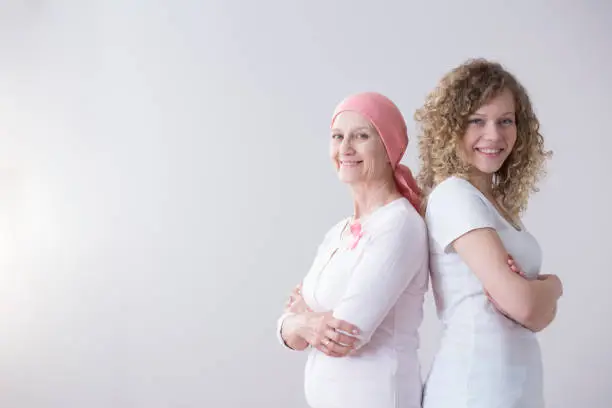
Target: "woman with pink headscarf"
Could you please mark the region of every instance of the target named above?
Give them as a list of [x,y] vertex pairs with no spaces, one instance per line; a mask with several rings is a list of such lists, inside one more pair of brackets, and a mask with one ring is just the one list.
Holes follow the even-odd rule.
[[399,163],[408,145],[407,129],[403,116],[394,103],[384,96],[376,93],[362,93],[345,98],[336,109],[331,122],[330,158],[340,180],[351,188],[354,201],[353,215],[339,222],[328,231],[319,247],[313,263],[302,283],[294,291],[278,324],[277,332],[281,343],[290,349],[309,351],[305,372],[305,391],[308,404],[313,408],[349,407],[354,408],[416,408],[421,406],[422,383],[417,351],[419,343],[418,329],[421,323],[423,299],[428,285],[428,248],[426,226],[419,212],[421,196],[410,170]]

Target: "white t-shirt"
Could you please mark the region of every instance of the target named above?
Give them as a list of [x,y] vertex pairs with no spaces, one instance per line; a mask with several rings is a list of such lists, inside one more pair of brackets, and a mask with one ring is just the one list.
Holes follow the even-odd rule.
[[[428,258],[426,226],[423,219],[405,198],[400,198],[378,209],[362,222],[363,236],[354,249],[344,247],[340,239],[342,232],[347,226],[348,220],[341,221],[328,232],[319,248],[311,268],[303,281],[302,292],[307,305],[316,312],[333,311],[335,317],[356,325],[361,331],[361,346],[355,353],[345,357],[330,357],[314,348],[310,349],[305,371],[305,394],[309,406],[315,408],[417,408],[421,406],[422,387],[420,368],[417,353],[419,342],[418,328],[422,320],[424,295],[428,286]],[[282,323],[282,317],[279,321],[278,334]]]
[[439,317],[443,324],[443,338],[426,383],[423,408],[540,408],[544,406],[543,393],[542,365],[539,344],[534,333],[502,315],[486,297],[481,282],[453,249],[452,242],[469,231],[481,228],[492,228],[496,230],[505,248],[530,279],[535,279],[539,273],[541,265],[541,250],[535,238],[520,224],[521,230],[517,230],[499,214],[495,207],[479,190],[466,180],[452,176],[438,185],[429,196],[426,214],[429,238],[431,279]]

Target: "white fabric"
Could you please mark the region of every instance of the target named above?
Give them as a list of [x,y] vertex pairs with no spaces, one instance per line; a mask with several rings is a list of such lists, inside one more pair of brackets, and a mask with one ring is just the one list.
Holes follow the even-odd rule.
[[[333,310],[335,317],[353,323],[361,329],[360,346],[352,355],[339,358],[329,357],[314,348],[310,349],[305,371],[305,391],[308,404],[313,408],[416,408],[421,406],[422,386],[417,351],[419,344],[418,328],[422,320],[423,297],[428,285],[428,259],[426,226],[422,218],[405,198],[400,198],[375,211],[362,224],[364,235],[354,249],[342,247],[340,237],[349,220],[339,223],[328,232],[303,283],[302,292],[306,302],[315,313]],[[279,330],[283,322],[279,319]]]
[[540,408],[544,406],[543,395],[542,365],[539,345],[535,334],[500,314],[486,297],[481,283],[453,249],[452,242],[471,230],[488,227],[496,230],[506,248],[529,278],[534,279],[539,273],[541,265],[541,251],[535,238],[521,225],[521,232],[517,230],[501,216],[490,201],[476,188],[464,179],[451,177],[438,185],[429,196],[426,214],[429,236],[431,278],[439,316],[444,326],[440,349],[436,356],[425,387],[423,408]]
[[295,315],[295,313],[288,312],[284,313],[283,313],[277,321],[277,330],[276,332],[277,340],[289,350],[295,350],[293,349],[287,345],[282,337],[282,332],[281,334],[282,326],[284,321],[287,317]]

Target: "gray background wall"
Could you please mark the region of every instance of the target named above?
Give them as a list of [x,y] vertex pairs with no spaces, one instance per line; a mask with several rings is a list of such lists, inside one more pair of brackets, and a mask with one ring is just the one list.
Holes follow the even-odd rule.
[[[273,326],[288,292],[305,274],[321,236],[337,219],[351,212],[350,194],[335,178],[327,159],[328,123],[335,104],[348,93],[375,89],[393,98],[403,110],[413,135],[412,114],[442,74],[468,57],[483,56],[502,61],[528,87],[541,120],[548,147],[556,151],[541,192],[533,200],[524,221],[539,239],[545,254],[543,272],[560,274],[566,287],[556,323],[540,335],[545,359],[546,394],[550,407],[611,407],[609,380],[612,370],[610,306],[609,232],[612,228],[609,206],[611,79],[612,6],[602,1],[434,1],[428,2],[318,1],[56,1],[0,1],[0,406],[8,408],[97,407],[304,407],[301,384],[304,355],[284,352],[276,343]],[[439,328],[429,296],[422,331],[422,354],[425,373],[437,345]],[[404,162],[417,170],[414,138]]]

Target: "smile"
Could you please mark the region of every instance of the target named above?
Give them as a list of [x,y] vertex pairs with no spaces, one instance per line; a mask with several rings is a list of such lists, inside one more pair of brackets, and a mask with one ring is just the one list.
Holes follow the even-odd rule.
[[340,165],[343,167],[355,167],[362,163],[364,161],[352,161],[342,160],[344,161],[340,161]]
[[483,148],[482,148],[475,148],[476,152],[477,150],[478,152],[488,156],[496,156],[500,154],[504,149]]

